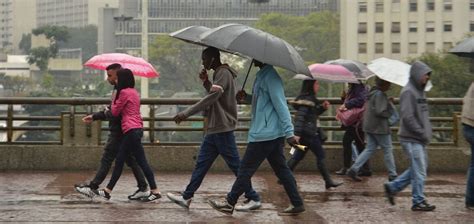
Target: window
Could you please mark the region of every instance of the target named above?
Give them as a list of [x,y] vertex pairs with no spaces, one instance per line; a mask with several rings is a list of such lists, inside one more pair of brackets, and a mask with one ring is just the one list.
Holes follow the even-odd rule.
[[470,24],[470,32],[474,32],[474,21],[471,21]]
[[400,12],[400,0],[392,0],[392,4],[391,8],[392,12]]
[[435,9],[435,4],[434,0],[427,0],[426,3],[426,10],[430,11],[434,11]]
[[452,30],[452,22],[450,21],[445,21],[443,25],[443,28],[444,32],[451,32]]
[[364,13],[367,12],[367,2],[359,2],[359,11],[360,13]]
[[410,0],[409,5],[409,11],[412,12],[416,12],[417,10],[417,0]]
[[358,50],[359,54],[366,54],[367,52],[367,44],[365,43],[359,43],[359,48]]
[[384,10],[384,5],[383,1],[379,0],[377,0],[375,3],[375,12],[383,12]]
[[400,22],[392,22],[392,26],[391,31],[393,33],[400,33]]
[[444,11],[452,11],[452,0],[444,0]]
[[383,54],[383,43],[375,43],[375,53],[379,54]]
[[434,32],[435,30],[435,23],[431,21],[427,22],[426,23],[426,32]]
[[409,32],[417,32],[417,22],[409,22]]
[[443,49],[444,51],[448,51],[453,47],[452,42],[444,42],[443,45]]
[[378,33],[383,33],[383,22],[376,22],[375,25],[375,32]]
[[474,0],[470,0],[470,10],[473,11],[474,9]]
[[435,43],[433,42],[427,42],[426,45],[426,49],[425,51],[429,53],[434,53],[435,51]]
[[410,54],[416,54],[417,52],[417,44],[416,42],[412,42],[410,43],[409,44],[409,48],[408,50]]
[[358,33],[367,33],[367,23],[365,22],[360,22],[358,28]]
[[400,53],[400,43],[392,43],[392,53]]

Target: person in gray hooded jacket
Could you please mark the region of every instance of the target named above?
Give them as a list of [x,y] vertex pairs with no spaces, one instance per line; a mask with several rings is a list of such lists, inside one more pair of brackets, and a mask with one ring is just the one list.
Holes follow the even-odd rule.
[[427,156],[426,146],[430,141],[432,133],[432,127],[429,118],[428,106],[424,90],[426,85],[429,81],[432,70],[424,62],[416,61],[411,67],[409,81],[407,85],[402,89],[400,97],[400,128],[398,134],[400,143],[406,154],[410,162],[410,167],[394,180],[384,184],[385,192],[390,204],[395,205],[394,198],[396,193],[401,191],[410,184],[412,185],[412,211],[433,211],[436,207],[427,203],[424,194],[424,184],[427,172],[428,161]]

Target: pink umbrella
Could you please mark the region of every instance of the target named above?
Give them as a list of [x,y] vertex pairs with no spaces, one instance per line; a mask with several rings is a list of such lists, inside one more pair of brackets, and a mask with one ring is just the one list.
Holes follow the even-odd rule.
[[159,74],[150,63],[143,59],[143,58],[131,56],[131,55],[120,53],[106,53],[104,54],[96,55],[87,61],[84,65],[88,67],[101,70],[105,70],[107,66],[112,65],[110,64],[116,63],[121,64],[122,67],[130,69],[135,75],[150,78],[155,77],[159,77]]
[[353,73],[343,66],[339,65],[327,64],[321,64],[317,63],[309,66],[308,67],[310,71],[313,78],[319,80],[323,81],[327,81],[335,83],[346,83],[344,82],[353,83],[358,83],[358,81],[356,77]]

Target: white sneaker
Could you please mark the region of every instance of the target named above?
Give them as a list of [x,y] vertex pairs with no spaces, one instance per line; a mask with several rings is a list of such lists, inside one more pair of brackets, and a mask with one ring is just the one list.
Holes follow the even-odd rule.
[[166,193],[167,197],[173,202],[184,208],[189,209],[190,204],[192,200],[192,198],[185,200],[181,195],[177,195],[170,193]]
[[150,191],[145,190],[145,191],[138,190],[136,191],[132,194],[128,196],[128,199],[131,200],[140,200],[141,198],[148,197],[150,195]]
[[235,206],[235,210],[238,211],[249,211],[259,209],[261,207],[261,203],[260,201],[256,201],[248,199],[241,205],[239,205]]
[[74,188],[76,191],[77,192],[90,198],[93,198],[95,195],[93,191],[92,191],[90,187],[86,186],[75,186]]

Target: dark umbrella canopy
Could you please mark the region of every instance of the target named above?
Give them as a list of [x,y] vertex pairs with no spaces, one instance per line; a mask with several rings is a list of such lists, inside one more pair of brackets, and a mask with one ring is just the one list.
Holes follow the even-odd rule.
[[471,37],[464,40],[457,45],[448,52],[454,54],[461,57],[463,57],[474,58],[474,37]]

